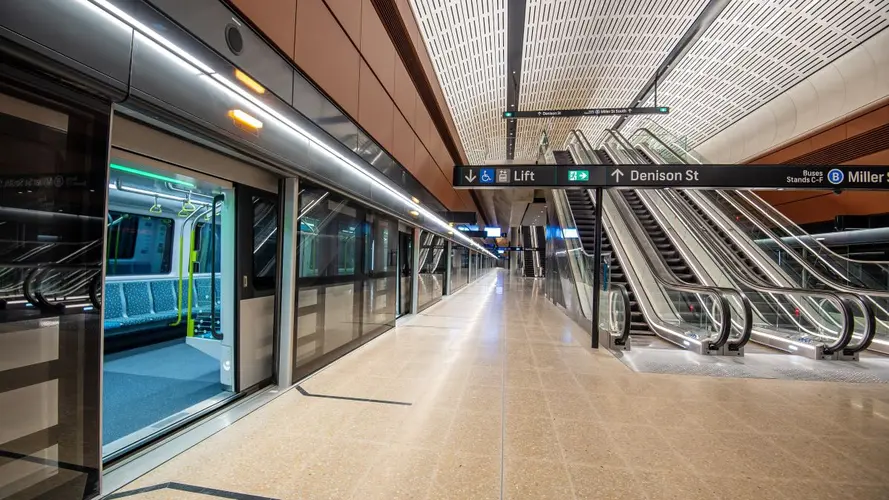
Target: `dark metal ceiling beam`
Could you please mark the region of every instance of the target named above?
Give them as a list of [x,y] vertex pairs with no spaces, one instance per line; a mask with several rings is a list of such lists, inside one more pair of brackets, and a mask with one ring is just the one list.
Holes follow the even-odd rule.
[[[507,79],[506,83],[507,89],[507,110],[517,110],[519,105],[520,90],[525,20],[526,0],[509,0],[507,11]],[[516,119],[508,119],[505,124],[506,130],[506,160],[513,160],[514,156],[517,128]]]
[[[732,0],[710,0],[697,18],[683,35],[642,89],[627,107],[639,107],[654,93],[656,86],[661,84],[684,56],[715,21]],[[627,120],[627,116],[622,116],[615,122],[614,129],[620,129]]]

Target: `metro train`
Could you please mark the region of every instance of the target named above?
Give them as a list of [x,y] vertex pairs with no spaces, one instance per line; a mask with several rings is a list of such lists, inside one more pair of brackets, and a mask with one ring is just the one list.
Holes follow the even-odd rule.
[[[98,495],[104,466],[128,460],[133,453],[243,398],[267,395],[277,385],[288,386],[394,327],[397,317],[425,308],[479,276],[494,260],[478,243],[452,229],[442,215],[448,209],[411,174],[243,23],[237,29],[246,58],[205,45],[149,2],[0,2],[0,281],[0,397],[17,412],[0,411],[4,435],[16,438],[0,445],[19,453],[21,435],[46,448],[9,461],[35,471],[22,480],[0,477],[0,497],[9,492],[20,497],[87,498]],[[237,15],[220,2],[199,10],[200,25],[227,28]],[[323,121],[309,110],[325,108]],[[267,70],[284,71],[270,79]]]

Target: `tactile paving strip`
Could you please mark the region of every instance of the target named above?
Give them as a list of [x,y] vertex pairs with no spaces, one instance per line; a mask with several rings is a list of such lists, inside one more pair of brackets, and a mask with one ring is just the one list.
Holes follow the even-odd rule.
[[858,361],[818,361],[791,355],[761,354],[748,354],[742,357],[699,356],[692,353],[675,349],[671,350],[633,346],[632,351],[619,353],[619,359],[636,372],[735,378],[758,378],[855,383],[889,383],[889,357],[863,357]]

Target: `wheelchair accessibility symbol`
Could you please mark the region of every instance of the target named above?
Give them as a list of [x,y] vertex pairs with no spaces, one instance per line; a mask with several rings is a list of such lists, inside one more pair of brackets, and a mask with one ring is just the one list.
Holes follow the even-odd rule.
[[842,183],[844,179],[844,174],[842,170],[838,169],[833,169],[828,172],[827,177],[828,181],[832,184],[836,185]]
[[494,169],[481,169],[480,175],[479,179],[481,183],[493,183],[495,179],[494,178]]

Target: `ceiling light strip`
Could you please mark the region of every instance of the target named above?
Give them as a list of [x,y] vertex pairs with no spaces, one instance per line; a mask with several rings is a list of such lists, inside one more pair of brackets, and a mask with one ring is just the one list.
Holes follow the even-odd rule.
[[[144,36],[154,41],[203,73],[202,79],[236,96],[246,103],[251,104],[257,114],[264,114],[284,126],[285,130],[307,140],[315,147],[348,165],[355,171],[406,205],[415,208],[425,217],[446,231],[450,228],[447,222],[439,218],[430,211],[413,203],[411,199],[385,183],[359,165],[319,141],[310,133],[277,111],[247,92],[241,87],[214,71],[208,66],[173,43],[111,4],[106,0],[92,0],[97,4]],[[480,245],[464,235],[458,235],[467,243],[492,257],[497,258],[494,254],[489,252]]]

